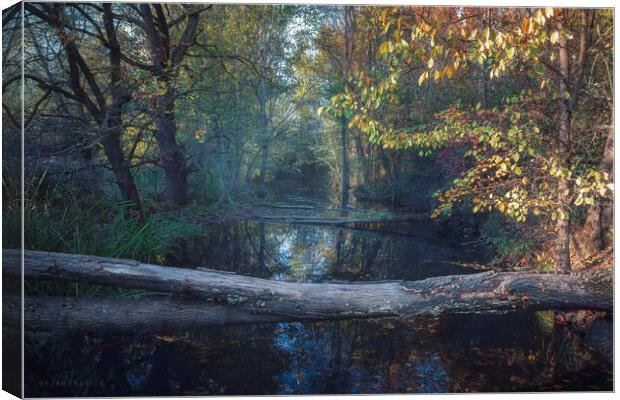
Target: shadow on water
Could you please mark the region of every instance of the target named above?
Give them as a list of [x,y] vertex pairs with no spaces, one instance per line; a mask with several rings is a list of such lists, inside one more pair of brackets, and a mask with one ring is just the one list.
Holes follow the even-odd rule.
[[[93,332],[26,332],[26,396],[65,396],[266,394],[527,391],[573,390],[612,390],[611,321],[603,321],[584,337],[535,313],[514,313],[506,315],[455,315],[439,318],[328,321],[309,323],[296,322],[237,326],[209,327],[196,330],[145,335],[138,332],[101,333]],[[318,226],[238,222],[218,226],[205,236],[192,238],[183,243],[180,253],[170,257],[168,263],[217,268],[262,278],[311,282],[396,279],[415,280],[435,276],[476,272],[460,264],[485,262],[485,249],[463,244],[464,238],[447,239],[429,222],[421,221],[401,226],[398,235]]]

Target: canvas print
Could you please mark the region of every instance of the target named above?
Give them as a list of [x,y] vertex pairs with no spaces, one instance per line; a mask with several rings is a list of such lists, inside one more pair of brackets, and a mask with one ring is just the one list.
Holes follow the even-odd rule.
[[613,391],[614,8],[587,8],[372,5],[45,2],[27,1],[2,12],[3,389],[19,397],[86,397]]

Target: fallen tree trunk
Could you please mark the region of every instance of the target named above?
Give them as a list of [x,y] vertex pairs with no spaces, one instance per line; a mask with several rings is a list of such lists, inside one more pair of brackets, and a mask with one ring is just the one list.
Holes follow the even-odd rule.
[[[486,272],[478,274],[439,277],[413,282],[392,281],[388,282],[337,284],[333,283],[303,283],[274,281],[203,269],[192,269],[158,266],[131,261],[82,255],[25,251],[25,278],[84,282],[170,292],[177,297],[206,301],[225,306],[228,311],[272,316],[279,320],[336,319],[367,317],[410,316],[422,314],[502,312],[516,310],[540,310],[545,309],[568,310],[586,309],[612,311],[612,290],[596,290],[582,277],[566,275]],[[7,250],[4,254],[4,273],[21,274],[19,251]]]
[[405,215],[394,216],[385,218],[371,217],[322,217],[312,216],[290,215],[266,215],[254,217],[256,220],[270,222],[277,222],[295,224],[317,225],[340,226],[347,226],[365,224],[387,224],[420,221],[425,221],[429,219],[428,214],[403,214]]
[[294,210],[307,211],[313,211],[322,212],[320,211],[329,212],[345,212],[366,211],[363,209],[351,207],[343,208],[337,208],[321,207],[306,205],[300,205],[278,204],[264,204],[260,206],[262,207],[274,209]]
[[[141,332],[154,332],[166,330],[188,329],[216,325],[246,324],[282,322],[286,319],[274,315],[256,314],[219,304],[211,304],[196,300],[159,298],[125,299],[82,297],[26,296],[24,302],[25,330],[48,330],[53,329],[91,331],[118,331],[137,330]],[[7,320],[17,322],[21,316],[19,311],[20,298],[16,296],[5,296],[2,301],[8,305],[5,310]]]

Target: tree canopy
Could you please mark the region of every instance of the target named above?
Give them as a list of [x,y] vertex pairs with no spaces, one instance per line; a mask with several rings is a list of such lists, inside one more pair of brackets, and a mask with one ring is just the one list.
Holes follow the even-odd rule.
[[[434,7],[361,7],[275,6],[91,3],[26,3],[24,26],[26,181],[33,209],[38,201],[65,211],[72,200],[86,206],[94,200],[116,201],[124,219],[144,224],[159,210],[181,210],[201,205],[216,208],[264,198],[279,184],[293,177],[313,177],[331,188],[343,209],[354,199],[428,210],[438,220],[472,218],[478,227],[497,230],[486,238],[509,254],[501,236],[515,243],[529,242],[519,257],[569,273],[573,256],[609,246],[613,189],[613,9]],[[5,63],[3,114],[16,130],[20,128],[18,87],[22,78],[18,69]],[[17,12],[4,12],[5,60],[15,52],[10,39],[18,33]],[[17,187],[8,174],[3,184],[16,196]]]

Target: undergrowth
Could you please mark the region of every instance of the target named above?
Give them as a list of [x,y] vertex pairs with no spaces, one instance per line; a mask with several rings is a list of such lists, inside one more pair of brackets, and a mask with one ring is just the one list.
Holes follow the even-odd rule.
[[[175,213],[148,214],[144,222],[124,216],[124,203],[103,198],[88,202],[77,197],[70,186],[52,185],[45,185],[45,173],[36,185],[31,185],[25,196],[23,215],[24,237],[25,249],[32,250],[82,254],[138,260],[143,262],[163,264],[168,256],[173,255],[178,251],[187,237],[204,234],[205,229],[194,222],[199,206]],[[154,295],[159,293],[112,288],[84,283],[73,283],[39,281],[27,283],[27,292],[35,291],[42,294],[81,295],[111,294],[122,296]],[[5,181],[3,214],[4,248],[21,248],[21,202],[18,196],[10,196],[14,187]]]
[[491,261],[494,266],[500,269],[516,270],[519,269],[537,270],[540,272],[553,272],[553,265],[548,260],[541,258],[541,246],[549,240],[544,237],[544,232],[538,229],[534,226],[528,226],[524,224],[516,224],[502,219],[499,215],[491,214],[486,222],[482,225],[481,234],[481,238],[496,251],[495,256]]

